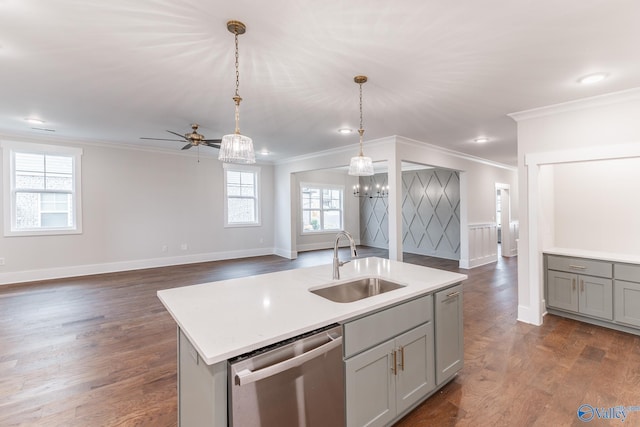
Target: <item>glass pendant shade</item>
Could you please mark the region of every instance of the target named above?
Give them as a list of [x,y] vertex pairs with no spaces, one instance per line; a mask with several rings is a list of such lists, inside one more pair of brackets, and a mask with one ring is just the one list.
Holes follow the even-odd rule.
[[351,158],[348,174],[354,176],[370,176],[374,175],[373,165],[371,157],[366,157],[361,155]]
[[252,139],[238,133],[224,135],[221,142],[218,159],[223,162],[232,163],[251,164],[255,163],[255,154],[253,146]]

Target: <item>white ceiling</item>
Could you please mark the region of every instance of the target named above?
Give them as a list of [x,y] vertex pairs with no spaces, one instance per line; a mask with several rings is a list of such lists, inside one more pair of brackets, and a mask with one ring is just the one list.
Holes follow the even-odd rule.
[[[640,86],[640,0],[486,0],[482,1],[412,0],[271,0],[267,1],[225,0],[0,0],[0,135],[48,135],[75,140],[98,141],[181,149],[182,143],[143,141],[139,137],[172,138],[165,129],[188,133],[190,122],[200,123],[202,134],[211,139],[233,132],[233,35],[226,30],[226,21],[237,18],[247,25],[247,34],[240,36],[241,131],[252,137],[257,150],[265,148],[272,152],[269,161],[344,146],[357,144],[357,135],[338,135],[338,127],[358,128],[358,88],[352,77],[364,73],[370,80],[363,86],[365,141],[396,134],[507,164],[516,165],[516,126],[508,113]],[[599,85],[579,86],[576,78],[597,71],[609,72],[610,77]],[[25,123],[25,117],[39,117],[47,121],[42,126]],[[482,145],[471,142],[481,134],[492,140]],[[32,130],[34,126],[56,131]]]

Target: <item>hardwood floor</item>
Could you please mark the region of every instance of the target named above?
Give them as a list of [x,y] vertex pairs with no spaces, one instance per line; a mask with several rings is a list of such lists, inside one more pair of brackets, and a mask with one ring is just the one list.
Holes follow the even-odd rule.
[[[295,261],[271,256],[134,271],[0,287],[0,426],[175,426],[177,417],[175,324],[156,297],[157,290],[330,262],[330,251],[303,252]],[[502,258],[499,262],[471,270],[457,270],[457,262],[406,254],[405,261],[469,274],[464,286],[465,345],[465,368],[454,380],[399,422],[396,426],[542,426],[585,425],[576,416],[579,405],[587,403],[595,407],[640,406],[640,337],[549,315],[541,328],[516,322],[517,293],[516,282],[516,259]],[[640,425],[640,412],[629,412],[623,426]],[[370,248],[358,248],[361,256],[374,255],[387,257],[386,251]],[[594,421],[590,425],[617,425],[620,420]]]

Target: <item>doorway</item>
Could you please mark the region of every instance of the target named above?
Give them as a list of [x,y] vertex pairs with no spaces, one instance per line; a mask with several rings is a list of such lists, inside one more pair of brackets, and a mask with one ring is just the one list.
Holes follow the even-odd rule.
[[496,204],[495,202],[496,210],[495,214],[496,228],[496,235],[497,253],[498,257],[503,256],[507,256],[511,253],[512,237],[510,204],[510,188],[509,184],[496,183],[495,186]]

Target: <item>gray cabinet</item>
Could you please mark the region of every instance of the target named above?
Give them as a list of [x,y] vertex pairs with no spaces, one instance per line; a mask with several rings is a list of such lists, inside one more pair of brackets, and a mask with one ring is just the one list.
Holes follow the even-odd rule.
[[464,357],[463,316],[463,296],[462,292],[463,288],[461,284],[454,287],[436,293],[434,302],[435,308],[435,344],[436,384],[441,385],[462,369]]
[[433,323],[428,322],[345,361],[347,426],[385,426],[402,413],[431,392],[435,388],[433,350]]
[[640,327],[640,266],[627,264],[615,264],[614,299],[614,320],[618,323],[634,327]]
[[545,289],[547,309],[551,313],[615,329],[640,335],[640,264],[635,264],[557,255],[545,254]]
[[435,380],[433,302],[433,295],[427,295],[354,320],[344,324],[345,379],[346,401],[346,426],[387,426],[435,390]]
[[547,262],[546,287],[547,293],[547,305],[551,308],[575,312],[581,314],[607,320],[613,320],[613,298],[612,263],[547,255]]
[[200,357],[196,350],[182,331],[178,328],[178,427],[200,426],[227,427],[227,361],[208,366]]

